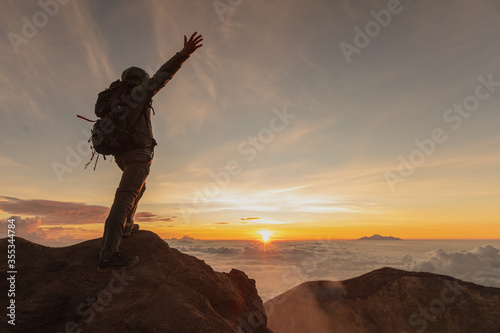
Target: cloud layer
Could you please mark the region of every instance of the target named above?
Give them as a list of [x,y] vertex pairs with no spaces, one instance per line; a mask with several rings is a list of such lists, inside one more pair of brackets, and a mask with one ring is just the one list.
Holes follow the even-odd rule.
[[[31,218],[23,218],[20,216],[11,216],[5,221],[1,221],[0,226],[1,230],[0,237],[7,237],[7,220],[14,220],[15,229],[13,229],[15,237],[20,237],[36,243],[48,246],[65,246],[74,244],[85,240],[75,237],[75,228],[52,227],[48,228],[44,228],[42,225],[42,221],[39,217]],[[80,227],[79,229],[80,233],[82,230]]]
[[440,241],[441,246],[445,248],[455,248],[459,246],[473,246],[473,244],[486,244],[469,250],[430,250],[438,243],[427,241],[331,241],[326,240],[293,242],[274,242],[265,244],[257,242],[217,241],[204,241],[186,237],[182,240],[172,239],[165,240],[173,247],[204,260],[216,270],[228,271],[232,268],[242,269],[252,278],[256,278],[259,294],[266,300],[305,281],[318,280],[330,280],[337,281],[355,277],[382,267],[390,267],[407,270],[427,271],[451,276],[464,280],[488,286],[500,287],[500,258],[499,254],[500,242],[496,241],[494,245],[486,245],[488,241]]
[[437,249],[427,253],[427,259],[415,260],[411,258],[406,258],[409,262],[409,268],[413,270],[430,272],[449,275],[468,281],[472,281],[484,285],[500,287],[500,250],[490,245],[477,247],[471,250],[464,250],[449,252],[441,249]]

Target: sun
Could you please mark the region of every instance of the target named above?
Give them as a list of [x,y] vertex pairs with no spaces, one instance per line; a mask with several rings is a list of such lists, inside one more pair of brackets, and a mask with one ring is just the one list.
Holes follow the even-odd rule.
[[262,230],[264,231],[258,231],[257,233],[261,235],[262,236],[262,240],[265,244],[266,243],[270,241],[270,237],[274,234],[274,232],[266,230]]

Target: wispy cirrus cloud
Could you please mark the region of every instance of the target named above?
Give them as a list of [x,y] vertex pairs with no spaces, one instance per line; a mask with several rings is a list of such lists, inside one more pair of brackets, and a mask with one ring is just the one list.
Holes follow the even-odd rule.
[[27,167],[17,162],[12,159],[5,157],[0,157],[0,167],[13,167],[18,168],[27,169]]
[[242,221],[257,220],[261,218],[259,217],[250,217],[246,218],[241,218]]

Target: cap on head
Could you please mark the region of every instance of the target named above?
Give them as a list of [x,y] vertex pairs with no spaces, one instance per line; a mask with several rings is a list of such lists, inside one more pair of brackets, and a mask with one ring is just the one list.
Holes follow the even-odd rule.
[[147,72],[142,69],[138,67],[130,67],[123,71],[122,75],[121,76],[121,80],[124,81],[129,82],[133,84],[139,85],[141,84],[150,78]]

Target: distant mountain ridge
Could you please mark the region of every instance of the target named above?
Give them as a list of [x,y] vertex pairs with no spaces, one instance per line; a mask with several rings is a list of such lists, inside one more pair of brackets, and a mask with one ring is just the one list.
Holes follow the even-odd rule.
[[375,234],[369,237],[365,236],[358,239],[359,240],[402,240],[402,239],[391,236],[382,236],[378,234]]

